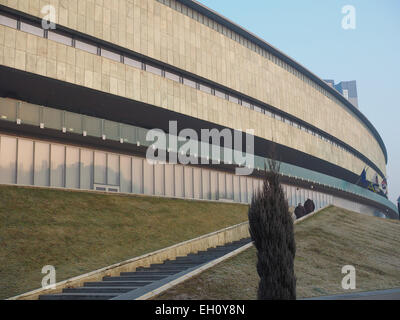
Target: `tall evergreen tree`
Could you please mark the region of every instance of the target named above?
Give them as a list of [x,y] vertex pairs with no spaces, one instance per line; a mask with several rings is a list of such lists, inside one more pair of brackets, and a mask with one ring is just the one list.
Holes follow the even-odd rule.
[[296,248],[294,236],[294,230],[293,221],[288,208],[288,204],[281,186],[279,173],[280,165],[275,161],[271,160],[269,163],[270,170],[266,171],[263,188],[254,195],[248,212],[250,231],[253,242],[257,250],[257,270],[260,277],[258,292],[258,300],[291,300],[296,299],[296,278],[294,272],[294,261]]

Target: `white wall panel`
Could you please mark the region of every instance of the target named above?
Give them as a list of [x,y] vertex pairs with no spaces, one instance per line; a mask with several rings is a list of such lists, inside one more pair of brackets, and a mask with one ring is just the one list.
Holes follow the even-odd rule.
[[141,158],[138,158],[134,157],[133,159],[132,157],[133,166],[133,170],[132,174],[133,178],[133,192],[137,194],[142,194],[144,189],[143,182],[143,162],[146,161]]
[[131,157],[125,156],[121,156],[120,159],[120,187],[121,192],[127,193],[131,193],[132,191],[132,162]]
[[80,188],[82,189],[89,190],[93,189],[93,183],[94,179],[93,175],[94,171],[93,164],[94,151],[90,150],[81,149],[80,160]]
[[202,169],[202,178],[203,184],[202,189],[203,199],[208,200],[212,199],[211,198],[210,179],[210,170],[206,169]]
[[234,197],[233,192],[233,174],[226,173],[226,199],[233,200]]
[[193,168],[191,167],[185,166],[184,169],[184,180],[185,188],[184,190],[185,198],[192,199],[194,198],[193,181]]
[[61,145],[51,145],[51,149],[50,154],[51,158],[50,165],[50,185],[53,187],[60,187],[60,188],[65,186],[64,182],[65,172],[65,147]]
[[259,188],[259,179],[252,179],[253,181],[253,194],[256,194],[258,192]]
[[175,196],[178,197],[184,197],[184,169],[182,165],[175,164]]
[[247,201],[247,186],[246,177],[242,176],[239,177],[240,183],[240,200],[242,203],[246,203]]
[[115,186],[119,186],[119,155],[112,154],[108,154],[107,157],[107,184],[110,185]]
[[253,195],[253,178],[248,177],[247,180],[247,203],[251,203]]
[[305,191],[304,189],[300,189],[301,200],[300,202],[304,205],[306,199],[305,198]]
[[144,187],[143,191],[145,195],[154,195],[154,165],[149,163],[146,159],[143,162],[143,183],[144,181],[143,187]]
[[175,193],[174,186],[174,179],[175,181],[174,172],[174,165],[172,164],[166,164],[165,167],[165,195],[168,197],[174,197],[174,191]]
[[227,199],[226,192],[226,173],[224,172],[219,172],[218,175],[218,190],[219,196],[218,194],[218,199]]
[[162,196],[166,195],[165,194],[165,183],[164,178],[165,180],[164,171],[164,164],[156,163],[158,164],[155,164],[155,188],[155,195]]
[[33,141],[22,139],[18,139],[18,161],[17,180],[17,184],[26,185],[33,185],[33,165],[34,145]]
[[17,148],[17,139],[12,137],[6,137],[2,136],[0,143],[0,183],[12,184],[16,183],[16,170]]
[[193,182],[194,188],[194,198],[197,199],[202,199],[202,182],[201,169],[199,168],[193,168],[193,174],[194,184]]
[[80,188],[80,183],[79,185],[80,179],[80,155],[79,148],[70,147],[66,147],[66,175],[65,180],[67,189],[68,188]]
[[107,182],[107,154],[103,152],[100,152],[96,151],[94,155],[94,183],[99,184],[106,184]]
[[240,177],[235,175],[233,178],[233,183],[234,197],[234,201],[236,202],[240,202]]
[[35,142],[34,161],[34,186],[50,186],[50,144],[46,143],[39,142]]
[[211,199],[213,200],[217,200],[218,198],[218,172],[210,170],[210,181],[211,195]]

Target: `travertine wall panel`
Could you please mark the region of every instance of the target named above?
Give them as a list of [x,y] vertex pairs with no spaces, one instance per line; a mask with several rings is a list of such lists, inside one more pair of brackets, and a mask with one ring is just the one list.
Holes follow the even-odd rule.
[[[57,13],[57,23],[104,40],[111,42],[194,73],[270,104],[313,124],[352,146],[370,159],[385,173],[385,163],[383,154],[373,135],[348,111],[278,65],[217,32],[174,10],[153,0],[56,0],[50,1],[0,0],[1,4],[41,17],[40,9],[49,3],[55,6]],[[152,104],[223,125],[244,129],[253,128],[259,136],[282,143],[342,166],[358,174],[366,166],[357,158],[293,127],[237,105],[146,72],[54,42],[4,27],[0,27],[0,63],[5,65]]]

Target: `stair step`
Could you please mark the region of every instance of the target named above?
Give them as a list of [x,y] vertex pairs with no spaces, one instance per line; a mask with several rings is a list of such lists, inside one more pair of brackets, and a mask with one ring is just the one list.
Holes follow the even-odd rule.
[[184,269],[176,267],[168,267],[160,268],[154,267],[151,267],[147,268],[138,268],[137,270],[141,271],[139,272],[153,273],[162,272],[166,272],[175,274],[180,272]]
[[119,295],[120,294],[98,293],[60,293],[62,294],[44,295],[39,296],[39,300],[108,300],[113,298]]
[[168,264],[172,264],[175,263],[179,265],[180,264],[201,264],[205,262],[214,259],[212,258],[208,258],[202,257],[204,258],[192,259],[185,259],[175,260],[168,261]]
[[188,261],[172,260],[168,260],[163,263],[166,265],[172,265],[170,264],[179,265],[195,265],[199,263],[196,261]]
[[142,287],[152,283],[152,281],[106,281],[102,281],[100,282],[88,282],[84,283],[84,287],[133,287]]
[[89,287],[69,288],[63,289],[63,293],[108,293],[112,294],[116,293],[120,294],[135,290],[139,287],[107,287],[105,283],[103,287]]
[[181,271],[186,270],[186,269],[194,266],[194,264],[177,264],[165,263],[163,264],[157,264],[151,265],[151,268],[155,269],[174,270],[178,269]]
[[153,271],[152,269],[148,269],[146,272],[144,268],[143,272],[142,270],[134,272],[123,272],[119,275],[124,277],[127,276],[146,276],[150,275],[161,276],[167,276],[172,275],[181,271],[177,270],[176,269],[176,273],[174,270],[170,271]]
[[104,277],[103,280],[104,282],[115,281],[148,281],[152,282],[160,280],[165,278],[169,276],[165,275],[161,276],[142,276],[138,275],[140,276],[122,276],[108,277]]

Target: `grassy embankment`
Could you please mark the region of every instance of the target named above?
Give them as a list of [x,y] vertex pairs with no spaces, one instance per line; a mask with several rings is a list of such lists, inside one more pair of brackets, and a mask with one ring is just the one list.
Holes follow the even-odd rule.
[[[319,214],[295,226],[295,235],[297,249],[295,263],[295,271],[297,279],[297,298],[346,293],[341,287],[341,282],[344,276],[341,272],[342,267],[346,265],[353,265],[356,269],[356,279],[357,291],[364,291],[400,287],[400,222],[362,215],[334,207],[330,207]],[[246,251],[179,285],[160,295],[155,299],[241,299],[248,300],[255,299],[259,280],[256,269],[256,250],[252,247]]]
[[247,220],[247,206],[235,204],[206,202],[136,196],[108,195],[94,193],[4,186],[0,186],[0,300],[41,287],[42,275],[41,270],[44,265],[56,266],[57,282],[184,241],[243,222]]

